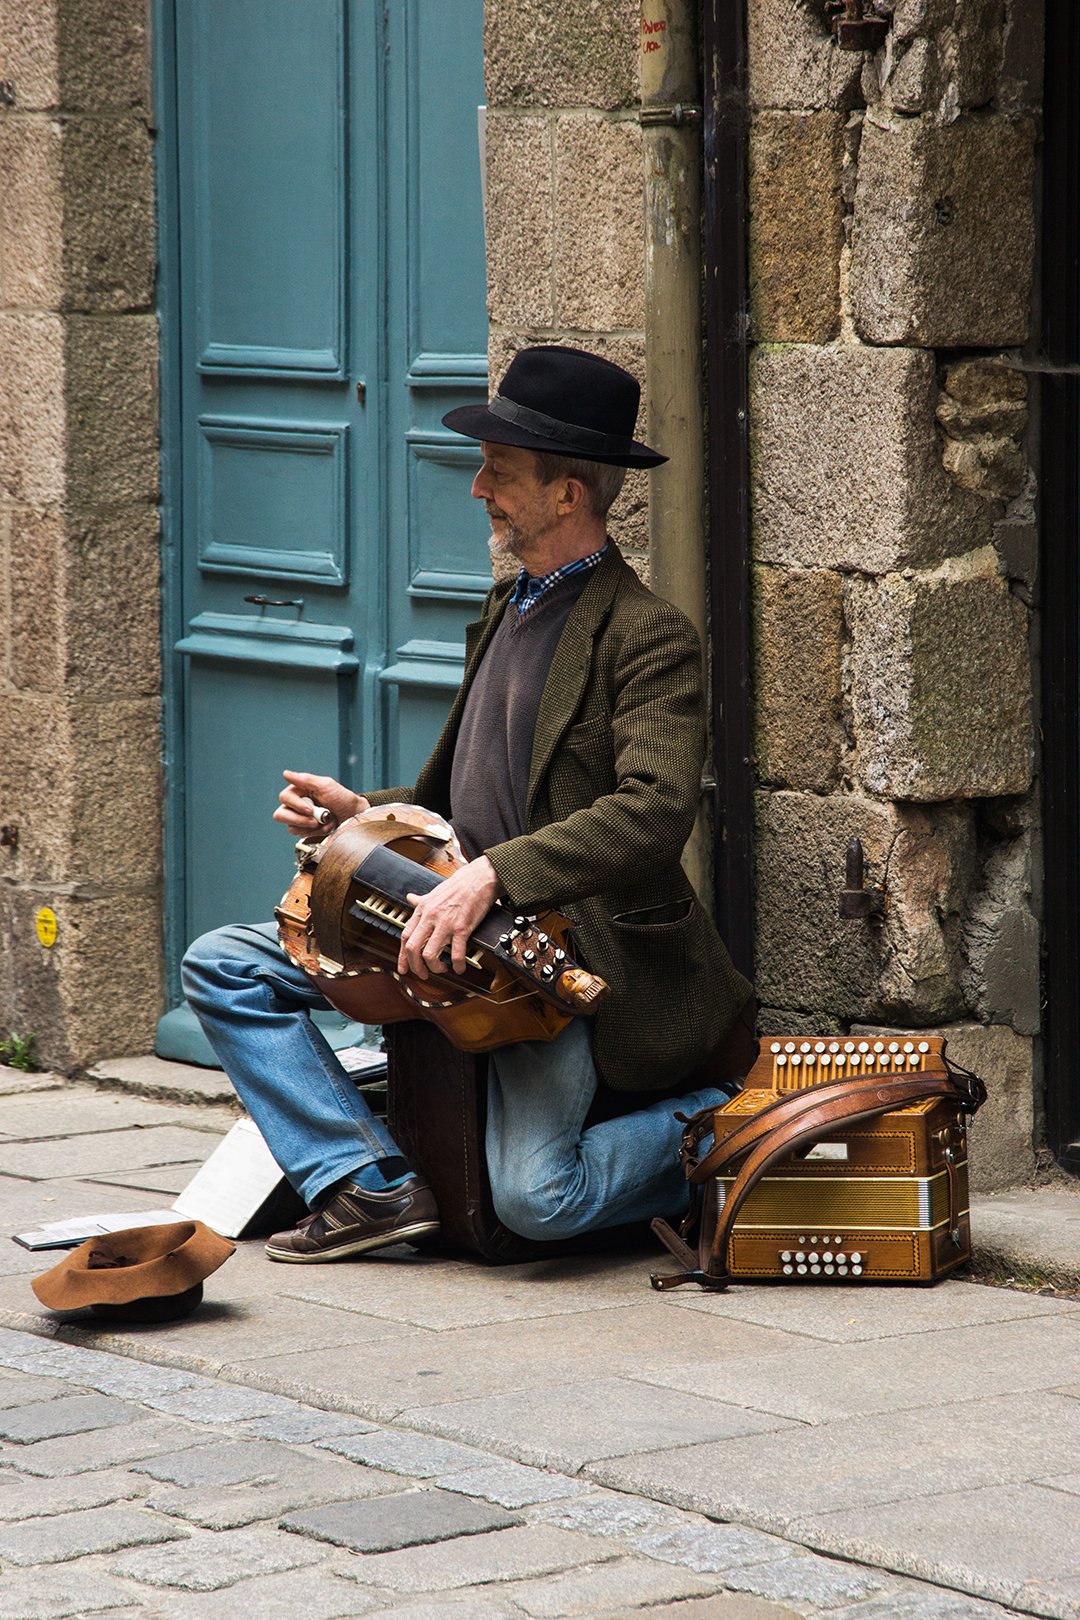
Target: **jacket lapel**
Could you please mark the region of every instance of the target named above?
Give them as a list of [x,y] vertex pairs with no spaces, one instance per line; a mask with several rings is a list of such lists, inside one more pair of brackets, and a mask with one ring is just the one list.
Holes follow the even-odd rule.
[[613,541],[609,541],[609,552],[599,565],[569,614],[558,643],[541,699],[537,717],[531,762],[526,818],[528,826],[537,792],[554,754],[579,705],[591,668],[593,641],[607,617],[625,564]]

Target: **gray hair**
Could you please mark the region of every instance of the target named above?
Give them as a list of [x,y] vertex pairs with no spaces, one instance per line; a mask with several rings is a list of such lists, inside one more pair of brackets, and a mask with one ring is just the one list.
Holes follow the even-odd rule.
[[622,489],[627,471],[626,467],[546,452],[533,452],[537,466],[537,477],[541,484],[548,485],[560,478],[573,478],[585,485],[592,515],[604,519]]

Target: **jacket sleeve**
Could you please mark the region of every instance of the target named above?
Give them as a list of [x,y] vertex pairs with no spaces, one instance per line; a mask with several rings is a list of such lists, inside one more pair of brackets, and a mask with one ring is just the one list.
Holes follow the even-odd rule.
[[528,910],[566,903],[626,885],[636,874],[676,864],[692,830],[699,801],[705,737],[700,644],[691,623],[673,606],[654,598],[623,638],[616,657],[611,735],[564,736],[550,766],[553,777],[559,770],[563,751],[572,746],[578,764],[602,783],[609,778],[613,748],[615,787],[561,820],[486,850],[511,902]]

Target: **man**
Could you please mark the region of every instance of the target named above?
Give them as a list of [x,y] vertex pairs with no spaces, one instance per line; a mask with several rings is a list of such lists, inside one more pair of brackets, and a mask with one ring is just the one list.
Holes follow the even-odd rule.
[[[490,1053],[486,1152],[495,1210],[508,1228],[527,1238],[559,1238],[676,1211],[686,1196],[676,1157],[681,1128],[674,1115],[721,1102],[727,1091],[715,1085],[585,1128],[599,1079],[616,1090],[657,1091],[689,1077],[722,1041],[750,994],[684,876],[679,859],[695,818],[705,743],[699,643],[686,617],[647,591],[606,534],[606,515],[630,466],[650,467],[667,459],[633,438],[640,392],[632,376],[602,358],[554,344],[520,351],[489,406],[451,410],[444,423],[480,441],[484,460],[471,492],[486,503],[493,553],[518,559],[517,582],[494,585],[479,623],[468,628],[465,676],[445,727],[415,786],[359,795],[330,778],[289,770],[275,817],[297,835],[315,832],[320,808],[339,821],[372,804],[416,801],[450,818],[470,863],[416,903],[402,936],[399,968],[426,977],[445,949],[460,972],[469,934],[501,895],[518,911],[562,910],[574,923],[578,955],[611,986],[612,996],[594,1020],[578,1018],[552,1043],[521,1043]],[[431,1195],[362,1100],[306,1013],[320,996],[277,946],[274,925],[219,930],[195,943],[184,962],[184,987],[217,1053],[280,1165],[313,1212],[294,1231],[274,1235],[266,1247],[271,1259],[311,1263],[365,1252],[435,1230],[438,1218]]]

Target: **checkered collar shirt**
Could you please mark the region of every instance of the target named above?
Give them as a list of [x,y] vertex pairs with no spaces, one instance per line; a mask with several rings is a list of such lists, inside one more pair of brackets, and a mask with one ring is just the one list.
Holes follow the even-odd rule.
[[608,548],[606,542],[603,547],[593,553],[562,566],[541,577],[531,577],[523,566],[520,570],[509,600],[515,607],[518,614],[522,615],[563,579],[592,569],[602,560]]

